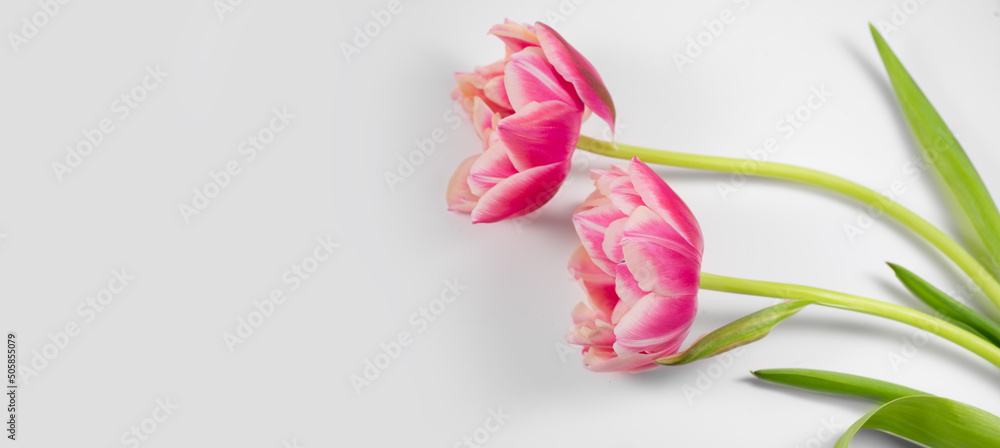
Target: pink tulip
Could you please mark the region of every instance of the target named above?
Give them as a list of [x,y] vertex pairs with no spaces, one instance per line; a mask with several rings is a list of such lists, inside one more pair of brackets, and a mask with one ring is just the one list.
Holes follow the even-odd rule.
[[703,242],[699,225],[687,206],[662,179],[640,160],[634,157],[628,167],[614,167],[607,171],[593,170],[597,189],[578,209],[572,220],[583,245],[572,256],[569,266],[571,273],[584,287],[590,304],[580,303],[572,313],[576,328],[566,337],[569,343],[583,346],[584,364],[592,371],[638,371],[655,366],[653,360],[677,352],[688,333],[696,313]]
[[472,73],[456,73],[458,86],[451,95],[467,109],[482,144],[482,153],[465,160],[451,178],[446,197],[450,210],[470,213],[473,223],[498,221],[523,216],[539,208],[553,197],[569,172],[571,156],[579,137],[581,124],[589,109],[613,127],[615,111],[610,95],[593,66],[550,27],[541,23],[533,26],[508,22],[492,27],[490,32],[506,44],[506,57],[492,64],[477,68]]

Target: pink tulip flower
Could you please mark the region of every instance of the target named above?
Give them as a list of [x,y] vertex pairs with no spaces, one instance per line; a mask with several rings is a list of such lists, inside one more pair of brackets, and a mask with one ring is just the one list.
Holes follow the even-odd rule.
[[582,122],[590,110],[613,127],[615,112],[610,95],[593,66],[555,31],[541,22],[532,26],[508,22],[492,27],[490,32],[506,44],[506,57],[492,64],[476,68],[472,73],[456,73],[458,86],[451,95],[464,106],[482,143],[482,153],[466,159],[455,172],[449,183],[446,197],[450,210],[470,213],[473,223],[500,221],[525,215],[539,208],[552,198],[569,173],[571,155],[576,146]]
[[594,170],[596,190],[578,209],[572,220],[583,245],[572,256],[569,266],[571,273],[585,289],[589,304],[580,303],[571,314],[576,327],[566,338],[569,343],[583,346],[584,364],[592,371],[638,371],[655,366],[654,360],[677,352],[689,331],[696,314],[703,243],[700,227],[687,206],[664,181],[640,160],[634,157],[628,167],[614,167],[607,171]]

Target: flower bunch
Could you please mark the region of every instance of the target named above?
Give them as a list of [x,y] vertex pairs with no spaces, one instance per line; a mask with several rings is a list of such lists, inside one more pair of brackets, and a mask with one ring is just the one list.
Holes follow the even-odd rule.
[[[647,163],[717,171],[742,172],[745,160],[663,151],[602,141],[580,135],[581,124],[591,112],[614,128],[615,110],[609,92],[594,66],[553,29],[541,23],[529,25],[506,21],[489,30],[506,45],[505,56],[496,62],[456,76],[458,84],[452,95],[467,110],[482,144],[481,152],[463,161],[448,184],[447,199],[450,210],[470,213],[474,223],[496,222],[529,214],[549,201],[567,177],[572,153],[577,149],[629,161],[625,164],[592,171],[595,191],[580,204],[571,218],[581,245],[570,256],[569,271],[582,287],[586,299],[570,313],[574,326],[566,341],[582,347],[583,365],[595,372],[637,372],[660,366],[687,364],[763,339],[775,326],[808,305],[825,306],[893,319],[940,336],[1000,367],[1000,324],[983,313],[976,312],[904,268],[890,263],[898,279],[916,296],[942,316],[938,318],[902,305],[806,286],[734,278],[702,272],[704,237],[692,210]],[[1000,446],[1000,419],[976,408],[889,383],[829,372],[784,369],[754,372],[761,379],[816,390],[875,398],[882,405],[846,432],[838,446],[843,446],[871,419],[882,419],[879,428],[929,446]],[[992,267],[1000,257],[1000,214],[966,154],[879,34],[871,30],[905,113],[921,145],[979,235]],[[881,209],[950,258],[1000,308],[1000,283],[996,271],[983,265],[962,246],[926,220],[873,190],[833,175],[794,166],[758,161],[753,174],[819,186]],[[777,298],[786,300],[743,317],[684,345],[697,314],[700,289]],[[945,410],[951,413],[920,428],[903,423],[919,414]]]

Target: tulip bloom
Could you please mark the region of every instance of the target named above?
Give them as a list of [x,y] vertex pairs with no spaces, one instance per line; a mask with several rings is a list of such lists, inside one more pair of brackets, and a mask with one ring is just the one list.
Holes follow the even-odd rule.
[[636,157],[628,167],[614,167],[607,171],[594,170],[596,190],[578,209],[572,219],[583,246],[570,258],[570,272],[585,288],[589,304],[580,303],[572,312],[576,329],[566,336],[569,343],[583,346],[584,364],[593,371],[638,371],[654,366],[654,360],[677,352],[689,331],[696,314],[703,244],[700,227],[687,206],[661,178]]
[[469,212],[474,223],[498,221],[523,216],[539,208],[552,198],[569,173],[571,155],[576,146],[582,121],[590,110],[614,128],[614,107],[608,92],[593,66],[555,31],[545,24],[526,25],[509,22],[492,27],[490,32],[506,44],[506,56],[494,63],[477,69],[472,73],[456,73],[458,86],[451,95],[464,106],[482,143],[482,153],[467,159],[460,165],[449,182],[447,200],[450,210]]

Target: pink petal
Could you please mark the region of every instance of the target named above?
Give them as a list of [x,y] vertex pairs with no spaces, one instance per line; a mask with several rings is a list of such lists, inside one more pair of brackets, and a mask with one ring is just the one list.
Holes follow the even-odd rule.
[[591,258],[583,246],[581,245],[572,253],[568,264],[568,268],[570,273],[574,279],[592,282],[614,282],[613,278],[598,267]]
[[631,309],[629,305],[625,302],[620,300],[616,305],[613,310],[611,316],[611,321],[610,321],[613,325],[617,325],[617,324],[626,313]]
[[584,349],[584,364],[590,370],[596,372],[627,372],[634,373],[654,368],[659,366],[653,362],[655,359],[675,353],[677,348],[667,348],[657,352],[649,353],[636,353],[624,356],[620,356],[612,350],[608,350],[604,348],[588,347]]
[[478,66],[474,68],[475,73],[480,75],[487,79],[502,76],[507,62],[508,62],[506,58],[501,58],[494,62],[484,66]]
[[584,322],[592,321],[598,318],[597,314],[584,302],[580,302],[575,306],[571,312],[572,321],[576,324]]
[[640,300],[647,295],[650,291],[644,291],[639,285],[630,271],[627,264],[621,263],[615,266],[616,270],[616,293],[622,301],[630,306],[634,306]]
[[566,340],[569,344],[597,347],[611,348],[615,342],[614,328],[608,324],[599,322],[595,323],[591,322],[585,322],[577,325],[573,331],[566,335]]
[[679,347],[688,333],[697,311],[697,295],[666,297],[651,293],[643,298],[625,314],[615,327],[616,342],[614,348],[620,356],[634,353],[645,352],[650,353]]
[[556,193],[569,172],[569,163],[561,163],[536,167],[513,175],[501,181],[483,195],[471,215],[473,223],[495,222],[505,219],[521,216],[536,210],[550,200]]
[[623,182],[618,179],[625,178],[627,179],[628,173],[624,171],[618,166],[612,166],[610,170],[605,171],[596,169],[592,170],[591,177],[594,179],[596,188],[603,194],[606,196],[610,195],[612,190],[612,183],[618,183]]
[[475,97],[473,100],[472,112],[470,116],[477,134],[483,143],[484,150],[488,145],[490,131],[492,130],[493,118],[495,114],[481,98]]
[[699,224],[690,210],[680,197],[672,190],[666,182],[638,158],[633,158],[629,167],[630,177],[635,190],[641,197],[644,203],[678,232],[700,253],[703,251],[703,238]]
[[541,46],[547,58],[561,76],[575,86],[576,92],[582,100],[584,104],[605,121],[613,131],[615,120],[615,108],[610,94],[600,76],[591,63],[574,48],[559,34],[547,25],[537,22],[534,27]]
[[594,190],[575,210],[574,213],[576,213],[590,209],[599,206],[603,205],[610,204],[610,200],[605,196],[598,190]]
[[491,79],[484,85],[483,90],[486,98],[505,109],[513,110],[513,106],[511,105],[507,95],[504,78],[499,76]]
[[614,205],[625,214],[630,214],[638,207],[644,205],[641,198],[634,189],[628,176],[614,177],[608,184],[608,197]]
[[644,206],[638,208],[629,218],[625,227],[622,241],[625,263],[641,289],[665,296],[697,294],[699,286],[701,255],[697,252],[677,233],[648,208]]
[[580,282],[586,293],[590,304],[596,317],[610,322],[612,313],[619,301],[618,297],[615,291],[615,279],[602,271],[589,256],[583,246],[579,246],[571,256],[569,264],[570,273]]
[[464,160],[459,166],[449,181],[446,193],[446,198],[449,210],[470,213],[476,205],[478,201],[478,196],[472,194],[468,183],[468,179],[471,167],[479,156],[473,156]]
[[603,248],[603,244],[608,227],[613,221],[627,217],[610,204],[578,212],[573,215],[573,223],[582,244],[596,265],[604,272],[609,275],[615,275],[615,264],[606,258]]
[[471,167],[468,184],[472,193],[481,197],[489,190],[502,181],[516,174],[517,170],[513,167],[504,147],[502,144],[494,143],[479,157]]
[[533,167],[564,162],[568,162],[579,138],[581,115],[571,107],[558,101],[550,101],[543,103],[531,103],[514,114],[502,119],[497,126],[497,133],[501,142],[505,145],[513,165],[521,172]]
[[534,33],[534,29],[530,26],[509,21],[505,21],[505,23],[496,25],[491,28],[489,33],[498,37],[505,43],[508,55],[532,46],[538,46],[538,40]]
[[615,263],[624,263],[624,256],[621,244],[621,240],[624,235],[624,227],[629,218],[621,218],[611,223],[608,227],[602,245],[605,256],[611,261]]
[[563,79],[548,61],[540,48],[532,46],[512,55],[511,61],[507,64],[504,74],[504,82],[509,100],[515,111],[519,111],[526,105],[533,102],[559,101],[570,106],[579,111],[582,120],[583,103],[575,92],[574,86]]

